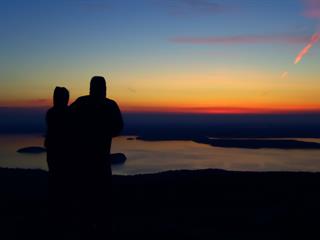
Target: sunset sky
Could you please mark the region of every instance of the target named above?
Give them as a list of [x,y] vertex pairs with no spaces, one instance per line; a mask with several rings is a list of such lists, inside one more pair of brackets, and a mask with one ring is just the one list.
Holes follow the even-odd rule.
[[89,81],[93,75],[104,75],[108,82],[108,97],[115,99],[124,111],[220,113],[248,113],[320,111],[320,42],[314,42],[313,46],[298,64],[294,64],[297,55],[310,41],[313,35],[320,31],[320,0],[142,0],[27,0],[0,0],[0,27],[1,35],[0,44],[0,106],[50,106],[52,92],[55,86],[66,86],[70,91],[72,99],[88,93]]

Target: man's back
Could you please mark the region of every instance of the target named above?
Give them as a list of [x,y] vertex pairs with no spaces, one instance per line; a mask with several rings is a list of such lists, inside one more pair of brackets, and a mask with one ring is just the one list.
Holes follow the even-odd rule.
[[106,98],[100,99],[95,98],[89,95],[78,98],[70,107],[70,111],[72,116],[73,134],[74,135],[73,139],[80,157],[88,170],[92,167],[96,170],[103,170],[98,168],[100,168],[104,166],[109,168],[110,163],[108,163],[107,158],[110,153],[111,144],[112,138],[118,135],[122,129],[123,123],[121,113],[117,104],[112,100]]
[[84,144],[88,147],[91,147],[97,151],[101,150],[107,154],[110,153],[110,149],[111,139],[119,134],[123,126],[123,122],[122,118],[121,113],[117,104],[112,100],[106,98],[102,99],[97,99],[93,97],[89,96],[84,96],[79,98],[70,106],[71,114],[73,115],[72,120],[72,124],[75,124],[76,129],[78,132],[79,138],[77,139],[81,145]]

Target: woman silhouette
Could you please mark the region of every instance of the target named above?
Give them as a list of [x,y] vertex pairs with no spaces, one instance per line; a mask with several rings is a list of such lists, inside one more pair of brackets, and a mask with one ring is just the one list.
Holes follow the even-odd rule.
[[47,160],[49,171],[50,176],[60,175],[63,171],[65,162],[64,161],[67,148],[67,144],[68,120],[68,109],[69,93],[67,89],[63,87],[56,87],[54,91],[53,100],[53,107],[49,109],[46,115],[47,133],[46,132],[45,146],[47,149]]
[[68,109],[69,93],[67,89],[63,87],[56,87],[53,96],[53,107],[48,110],[46,116],[46,121],[47,129],[45,141],[45,146],[47,150],[47,162],[49,170],[49,205],[51,218],[53,222],[52,226],[56,232],[66,219],[65,215],[68,210],[67,208],[68,204],[68,192],[69,184],[68,176],[70,168],[68,153],[68,135],[69,116]]

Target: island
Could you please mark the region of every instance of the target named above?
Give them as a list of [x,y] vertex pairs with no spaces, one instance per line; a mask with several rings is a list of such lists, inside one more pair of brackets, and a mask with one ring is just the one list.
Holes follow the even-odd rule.
[[[32,146],[28,147],[24,147],[17,150],[18,153],[25,154],[41,154],[46,152],[46,148],[45,148],[38,146]],[[114,153],[110,154],[110,159],[112,164],[115,165],[120,165],[124,164],[127,159],[126,155],[122,153]]]

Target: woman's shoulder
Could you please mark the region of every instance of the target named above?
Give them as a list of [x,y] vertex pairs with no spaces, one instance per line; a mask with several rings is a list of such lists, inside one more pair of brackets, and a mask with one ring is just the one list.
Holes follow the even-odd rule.
[[69,114],[69,110],[68,108],[58,109],[53,107],[49,109],[48,110],[46,114],[46,117],[49,118],[55,118],[61,116],[65,116]]

